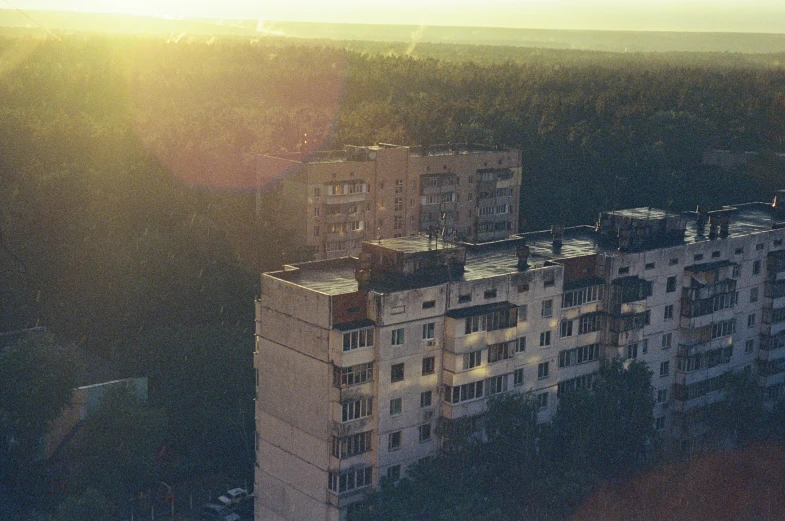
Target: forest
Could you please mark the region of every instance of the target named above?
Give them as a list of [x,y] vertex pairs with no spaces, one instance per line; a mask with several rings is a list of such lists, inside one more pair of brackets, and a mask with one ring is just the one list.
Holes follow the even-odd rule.
[[[253,468],[253,300],[258,291],[258,272],[301,258],[275,224],[285,217],[276,212],[275,181],[254,167],[257,155],[341,148],[345,144],[478,142],[522,149],[521,231],[593,222],[601,209],[651,205],[679,209],[769,199],[785,182],[785,168],[777,153],[785,151],[785,54],[618,53],[463,45],[300,41],[282,38],[180,38],[63,34],[59,39],[22,36],[0,38],[0,332],[44,325],[53,336],[39,338],[39,344],[64,346],[55,359],[18,360],[14,350],[0,364],[28,364],[33,381],[4,385],[0,429],[16,421],[32,425],[26,443],[34,444],[42,419],[17,417],[26,396],[62,405],[71,387],[95,382],[96,375],[149,377],[149,404],[144,407],[118,395],[119,422],[148,421],[150,436],[142,440],[171,456],[152,460],[138,454],[140,472],[130,481],[113,472],[100,481],[74,478],[55,494],[47,486],[46,467],[21,450],[0,457],[0,518],[36,507],[59,521],[69,519],[67,501],[84,494],[100,495],[102,508],[123,510],[122,498],[149,482],[182,480],[191,475],[219,475],[251,481]],[[724,172],[701,163],[702,153],[710,148],[758,152],[758,159],[746,167]],[[27,385],[49,387],[52,395],[28,393]],[[42,349],[28,349],[29,356],[45,356]],[[35,494],[19,494],[35,483]]]

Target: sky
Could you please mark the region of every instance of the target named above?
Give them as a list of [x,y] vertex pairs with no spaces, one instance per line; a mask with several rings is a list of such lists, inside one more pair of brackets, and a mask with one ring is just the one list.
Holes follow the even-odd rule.
[[503,27],[547,29],[697,31],[785,33],[785,0],[460,0],[66,0],[0,0],[0,6],[25,10],[46,9],[76,11],[122,13],[170,17],[237,18],[270,21],[295,21]]

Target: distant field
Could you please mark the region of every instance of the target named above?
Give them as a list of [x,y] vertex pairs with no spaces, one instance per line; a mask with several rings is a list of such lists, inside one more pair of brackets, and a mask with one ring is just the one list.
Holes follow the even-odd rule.
[[744,53],[785,53],[785,34],[716,33],[653,32],[545,30],[506,28],[356,24],[331,24],[296,22],[261,22],[254,20],[177,20],[149,17],[45,11],[27,11],[30,19],[11,9],[0,9],[0,27],[43,33],[42,27],[54,32],[62,31],[69,32],[94,31],[119,33],[218,36],[256,37],[273,36],[296,38],[388,42],[458,44],[575,49],[617,52],[721,52]]

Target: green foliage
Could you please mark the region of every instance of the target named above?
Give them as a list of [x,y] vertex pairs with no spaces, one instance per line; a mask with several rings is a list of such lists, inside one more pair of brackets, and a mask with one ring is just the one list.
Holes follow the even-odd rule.
[[[78,464],[72,478],[77,488],[87,491],[94,488],[116,505],[124,505],[128,498],[147,487],[159,479],[160,471],[155,459],[164,444],[167,422],[166,414],[162,410],[151,408],[137,398],[130,388],[119,387],[108,390],[99,411],[87,419],[78,436],[72,455]],[[89,508],[96,508],[91,499]]]
[[643,469],[649,464],[655,438],[653,413],[654,401],[651,388],[651,373],[645,363],[633,361],[626,368],[620,359],[603,362],[598,375],[597,382],[591,391],[579,390],[567,393],[560,399],[557,414],[553,421],[553,435],[555,456],[560,458],[567,468],[598,475],[606,478]]
[[724,399],[709,407],[704,415],[714,435],[730,440],[735,446],[744,446],[768,437],[769,430],[777,425],[775,418],[777,411],[776,404],[771,413],[766,409],[764,392],[751,375],[745,372],[728,374]]
[[77,496],[70,495],[62,502],[58,506],[52,521],[104,521],[110,518],[114,509],[109,501],[99,492],[92,488],[88,488],[81,495]]
[[575,510],[596,486],[599,480],[626,476],[651,464],[655,437],[652,414],[654,403],[651,393],[651,374],[644,363],[633,362],[626,366],[619,359],[603,363],[594,389],[569,392],[560,399],[559,408],[551,424],[537,425],[538,409],[530,395],[518,394],[504,395],[489,401],[484,420],[484,441],[463,444],[460,451],[446,453],[411,467],[404,478],[396,484],[384,480],[381,489],[351,512],[350,521],[387,520],[391,521],[459,519],[474,521],[489,519],[516,520],[531,516],[537,519],[563,519]]
[[[28,485],[30,491],[39,492],[43,484],[40,461],[44,458],[42,439],[47,430],[49,422],[58,417],[63,408],[70,403],[72,389],[76,386],[77,376],[73,369],[73,361],[70,351],[56,344],[52,335],[40,330],[24,335],[17,344],[0,349],[0,436],[3,445],[0,451],[0,482],[13,492]],[[27,499],[30,493],[19,497]]]

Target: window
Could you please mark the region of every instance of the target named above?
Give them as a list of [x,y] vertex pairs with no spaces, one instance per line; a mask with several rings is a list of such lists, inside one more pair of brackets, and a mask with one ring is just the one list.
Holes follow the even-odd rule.
[[736,278],[740,277],[741,271],[741,265],[737,264],[732,266],[732,278]]
[[547,347],[551,345],[551,331],[540,332],[540,347]]
[[737,255],[743,254],[743,248],[735,248],[734,253]]
[[668,400],[668,390],[667,388],[665,389],[659,389],[657,392],[657,400],[656,398],[657,403],[666,403]]
[[427,357],[422,359],[422,376],[434,374],[435,370],[435,359],[432,355],[431,357]]
[[418,426],[419,436],[419,442],[421,443],[425,442],[430,441],[431,437],[431,425],[432,424],[429,423]]
[[538,394],[537,397],[537,405],[539,409],[544,409],[548,407],[548,393],[546,390],[546,392]]
[[664,309],[664,320],[671,320],[673,319],[674,311],[674,305],[666,305]]
[[538,379],[543,379],[548,377],[549,375],[549,362],[543,362],[538,364]]
[[657,430],[661,430],[665,429],[666,424],[666,420],[665,416],[661,416],[656,418],[655,419],[655,429]]
[[402,398],[395,398],[390,400],[390,416],[395,416],[401,414],[402,410]]
[[754,328],[756,320],[756,315],[754,314],[749,314],[747,318],[747,327],[750,328]]
[[602,300],[603,296],[603,286],[598,285],[565,292],[562,296],[562,309],[581,305],[585,303]]
[[431,300],[429,301],[424,301],[422,304],[422,309],[431,309],[435,307],[435,300]]
[[638,355],[638,345],[637,343],[633,343],[626,346],[625,353],[625,359],[628,360],[632,359],[636,359]]
[[428,390],[430,391],[427,391],[421,392],[420,403],[420,407],[427,407],[431,406],[432,402],[432,391]]
[[562,320],[560,326],[560,337],[562,338],[572,336],[573,332],[573,320]]
[[392,330],[391,335],[391,346],[398,346],[403,345],[404,341],[404,328],[400,328],[398,329]]
[[557,384],[557,397],[561,397],[567,392],[583,389],[592,390],[597,380],[597,373],[589,373],[591,374],[586,374],[570,379],[562,381]]
[[760,243],[756,244],[756,250],[758,250],[759,251],[764,249],[764,245],[763,243]]
[[479,331],[484,324],[481,316],[474,316],[472,317],[466,317],[465,332],[467,334],[473,333]]
[[669,375],[669,361],[662,361],[660,365],[660,377],[665,377]]
[[719,251],[713,251],[711,255],[712,258],[719,258],[721,256],[721,252]]
[[401,449],[402,431],[396,431],[388,434],[388,451],[395,451]]
[[695,262],[703,260],[704,256],[702,253],[700,254],[695,254],[693,258]]
[[422,338],[425,340],[430,340],[434,338],[435,323],[434,322],[423,324],[422,331]]
[[560,351],[558,365],[561,368],[577,365],[593,361],[599,359],[600,347],[600,343],[596,343],[588,345],[582,346],[576,348]]
[[372,467],[366,467],[357,469],[341,472],[343,473],[330,472],[328,476],[328,489],[334,493],[342,493],[369,486],[372,484]]
[[512,358],[516,350],[517,340],[493,344],[488,346],[488,363],[492,363]]
[[661,343],[661,347],[664,349],[670,348],[672,345],[672,333],[670,332],[662,335]]
[[395,212],[399,212],[403,210],[403,198],[401,197],[395,197],[394,200],[394,210]]
[[760,273],[761,269],[761,261],[756,259],[753,263],[753,275],[757,275]]
[[369,362],[348,367],[334,367],[334,385],[337,387],[346,387],[363,383],[373,381],[373,363]]
[[391,365],[391,382],[393,383],[401,381],[404,379],[404,366],[403,362],[398,364]]
[[465,370],[473,368],[481,365],[482,361],[482,350],[472,352],[463,354],[463,369]]
[[655,269],[655,263],[653,262],[651,263],[646,263],[645,266],[645,270],[650,270]]
[[373,328],[367,328],[344,333],[343,336],[343,350],[344,352],[364,347],[373,346]]
[[551,317],[553,312],[553,301],[549,299],[542,302],[542,317]]
[[745,348],[744,352],[747,353],[752,353],[754,349],[755,341],[754,339],[747,339],[745,343]]
[[672,258],[670,259],[669,260],[669,266],[677,265],[679,263],[679,259],[677,258]]
[[514,386],[519,386],[523,385],[524,381],[524,370],[523,368],[519,368],[514,371],[513,376],[514,382]]
[[390,480],[395,482],[400,480],[401,470],[401,465],[393,465],[387,469],[386,473],[386,477]]
[[593,313],[591,314],[584,315],[579,318],[579,323],[578,334],[584,334],[597,331],[601,328],[602,322],[602,316],[598,313]]
[[364,398],[361,399],[349,401],[342,404],[342,422],[347,422],[366,417],[372,414],[372,398]]
[[372,440],[372,431],[365,432],[343,437],[333,437],[332,450],[332,455],[337,458],[347,458],[370,451]]
[[517,342],[516,347],[516,353],[521,353],[525,352],[526,348],[526,337],[520,337]]
[[507,375],[501,375],[489,378],[487,382],[487,392],[488,396],[502,393],[507,391]]
[[676,290],[676,280],[677,280],[675,276],[672,276],[667,278],[666,283],[666,292],[670,293],[671,292],[675,292]]
[[518,306],[518,321],[521,322],[526,322],[527,320],[527,305],[520,305],[522,306]]
[[395,182],[395,187],[394,192],[397,194],[403,193],[403,180],[401,179],[396,179]]
[[449,386],[445,386],[444,400],[449,403],[456,404],[458,403],[483,397],[483,384],[484,380],[475,382],[453,387]]
[[713,339],[718,338],[724,336],[728,336],[736,332],[736,322],[734,318],[730,320],[724,321],[712,324],[712,328],[711,337]]
[[315,225],[313,230],[313,234],[315,237],[319,237],[320,235],[320,227],[317,225]]
[[313,197],[315,198],[319,198],[320,196],[321,190],[320,192],[320,187],[314,187],[313,190]]
[[486,290],[484,293],[484,298],[487,299],[496,298],[497,294],[497,290],[495,288],[490,290]]
[[462,295],[459,295],[458,299],[458,303],[466,303],[471,302],[472,298],[472,294],[466,294]]
[[759,288],[755,287],[756,288],[751,288],[750,293],[750,303],[753,303],[758,301],[759,297]]
[[620,267],[618,270],[618,274],[621,275],[625,275],[629,273],[630,269],[628,266],[626,267]]

